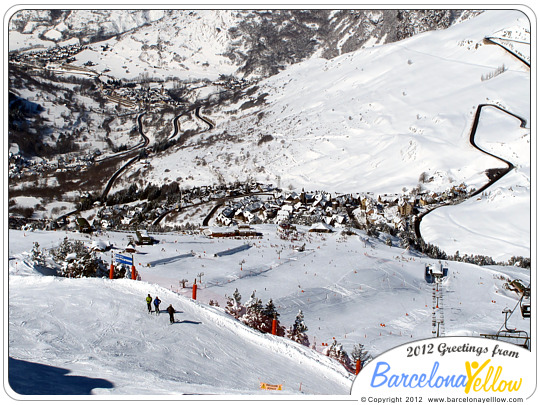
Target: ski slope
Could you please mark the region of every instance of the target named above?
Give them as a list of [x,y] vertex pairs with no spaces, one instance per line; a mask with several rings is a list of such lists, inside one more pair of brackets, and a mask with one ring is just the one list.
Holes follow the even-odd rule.
[[[281,238],[275,225],[259,225],[254,228],[263,235],[260,239],[243,240],[210,238],[200,234],[189,235],[176,233],[154,235],[159,241],[153,246],[139,246],[133,257],[142,280],[74,279],[58,278],[34,266],[29,253],[35,240],[46,249],[59,245],[65,236],[92,246],[96,240],[104,240],[121,251],[129,234],[118,232],[92,236],[71,232],[36,231],[32,232],[9,230],[9,355],[25,368],[38,366],[69,370],[69,376],[81,376],[97,384],[86,393],[109,395],[213,394],[228,395],[269,393],[260,389],[259,383],[282,384],[281,394],[348,395],[353,379],[341,365],[323,355],[324,345],[336,339],[349,354],[355,344],[362,343],[374,357],[398,345],[432,336],[432,285],[424,282],[424,265],[434,261],[415,253],[386,245],[383,239],[371,238],[361,232],[347,236],[338,231],[331,234],[313,234],[300,227],[295,241]],[[450,271],[444,283],[445,336],[477,336],[481,333],[496,333],[504,322],[503,310],[516,308],[520,296],[504,288],[504,284],[516,278],[530,284],[530,271],[512,267],[480,267],[464,263],[443,262]],[[271,298],[280,314],[281,325],[289,328],[299,310],[304,312],[311,347],[304,347],[289,340],[253,331],[224,313],[227,296],[231,296],[237,287],[245,303],[254,290],[264,304]],[[145,299],[148,293],[161,299],[163,312],[170,303],[178,311],[175,324],[169,325],[168,313],[157,315],[147,313]],[[518,307],[508,325],[530,332],[529,320],[521,318]],[[253,247],[224,257],[213,254],[247,243]],[[191,299],[193,279],[204,273],[198,281],[197,301]],[[180,255],[177,251],[193,253],[178,261],[157,260]],[[16,374],[11,376],[16,384],[28,384],[27,380]],[[43,390],[43,385],[34,380],[28,389]],[[178,281],[188,279],[187,288],[181,288]],[[211,299],[218,302],[219,308],[207,305]],[[102,256],[110,261],[111,252],[103,252]],[[305,242],[305,251],[297,250]]]
[[[432,286],[423,279],[424,266],[435,261],[386,242],[387,234],[375,239],[358,230],[354,235],[309,233],[301,226],[296,239],[282,239],[275,225],[256,225],[261,240],[213,239],[198,233],[156,235],[157,245],[139,247],[134,259],[142,280],[64,279],[53,276],[54,269],[35,269],[29,254],[35,241],[45,250],[58,246],[65,236],[88,244],[104,239],[121,252],[130,235],[116,231],[92,236],[69,232],[5,230],[8,255],[9,302],[5,302],[9,326],[10,386],[19,393],[124,395],[214,394],[227,396],[270,394],[260,389],[259,383],[282,384],[283,390],[272,394],[341,396],[349,393],[353,381],[342,366],[320,354],[325,344],[337,339],[349,353],[360,342],[374,357],[405,342],[432,337]],[[501,163],[469,146],[468,132],[476,106],[487,101],[502,105],[530,121],[530,71],[496,46],[481,45],[483,37],[515,27],[514,33],[524,32],[523,13],[499,10],[441,32],[427,33],[401,42],[347,54],[330,61],[313,59],[287,70],[261,84],[270,101],[255,133],[241,142],[209,147],[205,155],[209,165],[195,166],[193,147],[154,160],[147,180],[160,185],[166,169],[170,178],[192,178],[192,184],[209,184],[219,172],[228,180],[243,180],[254,173],[264,181],[280,181],[283,188],[290,186],[348,191],[397,192],[417,186],[419,175],[425,171],[434,178],[428,189],[441,190],[461,181],[479,187],[487,180],[484,171]],[[517,253],[530,257],[530,131],[495,115],[482,122],[479,144],[495,154],[507,153],[518,169],[477,200],[435,211],[422,222],[422,233],[452,255],[455,251],[490,254],[501,253],[501,260]],[[464,263],[444,262],[450,274],[444,282],[445,336],[472,336],[499,331],[504,320],[503,310],[517,308],[519,296],[504,285],[515,278],[530,284],[530,271],[512,267],[481,267]],[[246,302],[253,290],[265,305],[270,298],[276,303],[282,325],[289,327],[300,309],[304,314],[312,349],[279,338],[252,331],[223,313],[225,301],[237,288]],[[247,111],[232,121],[225,111],[215,111],[216,130],[237,134],[251,133],[254,115]],[[148,315],[144,299],[148,293],[177,308],[176,323],[169,326],[167,314]],[[531,332],[530,321],[521,317],[518,309],[509,320],[509,326]],[[191,300],[191,288],[180,288],[179,280],[188,279],[188,287],[202,272],[197,301]],[[273,133],[274,143],[256,147],[261,133]],[[215,254],[248,244],[252,247],[223,257]],[[242,164],[237,167],[226,163],[226,155],[240,156]],[[508,70],[489,80],[481,80],[504,64]],[[209,300],[219,301],[220,309],[208,306]],[[100,255],[110,263],[111,251]]]
[[[351,381],[343,367],[318,353],[285,339],[255,332],[219,311],[192,301],[159,286],[130,280],[82,279],[66,279],[36,276],[12,276],[10,283],[10,357],[24,363],[18,373],[10,374],[11,387],[23,394],[47,393],[139,395],[182,394],[234,394],[265,393],[259,389],[260,383],[283,384],[283,394],[349,394]],[[58,369],[68,369],[67,377],[50,380],[45,376],[29,385],[23,373],[39,365],[47,366],[51,373],[59,373]],[[147,293],[159,296],[162,302],[160,315],[147,313],[144,298]],[[79,387],[71,387],[69,375],[91,380],[92,391],[78,392]],[[175,324],[169,324],[169,317],[165,310],[169,303],[176,309]],[[81,383],[81,390],[88,386]]]

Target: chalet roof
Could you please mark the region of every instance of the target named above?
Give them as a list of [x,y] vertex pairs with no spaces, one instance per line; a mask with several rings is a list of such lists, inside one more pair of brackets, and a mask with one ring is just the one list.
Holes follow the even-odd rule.
[[314,224],[310,229],[309,231],[312,232],[333,232],[330,226],[322,222],[321,222]]
[[99,240],[92,242],[91,247],[92,250],[104,251],[108,249],[109,245],[109,244],[103,241]]

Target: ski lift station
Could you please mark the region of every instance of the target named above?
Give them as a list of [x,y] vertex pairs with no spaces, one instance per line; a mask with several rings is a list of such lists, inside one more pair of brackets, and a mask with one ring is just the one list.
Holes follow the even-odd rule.
[[424,276],[427,283],[434,283],[439,282],[448,275],[448,268],[443,267],[442,263],[439,262],[437,265],[429,264],[425,265],[425,272]]

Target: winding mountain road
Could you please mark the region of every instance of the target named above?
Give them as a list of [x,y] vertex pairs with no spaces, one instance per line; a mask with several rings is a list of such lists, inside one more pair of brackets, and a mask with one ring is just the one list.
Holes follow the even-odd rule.
[[[140,159],[141,155],[140,152],[138,155],[132,158],[113,174],[113,175],[109,180],[102,194],[101,201],[105,201],[114,183],[123,172],[134,163]],[[145,149],[149,144],[149,138],[144,134],[142,118],[146,113],[145,111],[137,116],[138,129],[142,139],[141,143],[135,146],[130,152],[141,151]],[[201,106],[199,106],[193,111],[196,117],[208,125],[208,130],[214,129],[215,125],[210,120],[200,115]],[[173,133],[169,136],[169,140],[177,136],[180,130],[179,123],[178,124],[180,117],[184,114],[178,114],[173,120]],[[159,223],[163,216],[160,216],[156,223]]]
[[496,41],[500,40],[512,42],[524,43],[520,41],[515,41],[508,39],[499,38],[491,37],[487,37],[483,39],[486,44],[491,44],[496,45],[504,49],[504,50],[512,55],[518,59],[530,68],[530,62],[523,57],[523,56],[511,49]]
[[200,115],[201,106],[200,106],[196,108],[194,112],[196,117],[204,122],[208,125],[208,130],[212,130],[215,126],[210,120]]
[[102,202],[105,202],[112,186],[119,176],[130,166],[141,158],[141,151],[145,149],[149,144],[149,139],[144,133],[143,128],[142,117],[147,113],[145,112],[138,115],[137,119],[139,134],[141,135],[142,139],[141,143],[133,148],[129,153],[140,151],[136,156],[132,158],[113,174],[109,180],[102,194],[101,199]]
[[[484,150],[477,145],[475,141],[476,134],[480,120],[481,114],[483,109],[489,107],[497,109],[520,120],[520,128],[526,127],[526,120],[513,113],[506,110],[498,105],[490,104],[480,104],[477,108],[469,138],[470,144],[479,151],[495,158],[507,165],[506,169],[492,170],[488,175],[489,181],[479,189],[470,194],[467,198],[468,199],[481,193],[501,179],[512,170],[516,167],[509,161]],[[434,210],[443,206],[454,205],[456,203],[443,203],[422,213],[415,218],[414,225],[415,236],[419,240],[423,240],[420,230],[420,225],[423,218]],[[528,67],[530,68],[530,63],[523,57],[495,40],[500,38],[486,37],[484,39],[485,44],[491,44],[499,46],[513,56],[517,58]],[[457,203],[459,204],[466,200],[462,200]]]
[[[516,118],[520,121],[520,127],[522,128],[526,127],[526,120],[513,113],[506,110],[497,105],[489,104],[480,104],[477,108],[473,122],[469,138],[470,144],[475,148],[481,152],[495,158],[504,163],[508,167],[499,169],[492,170],[488,176],[489,181],[483,186],[468,195],[466,199],[471,198],[481,193],[501,179],[512,170],[516,167],[509,161],[484,150],[477,145],[475,139],[476,134],[480,120],[482,111],[485,108],[495,108],[503,112]],[[448,202],[446,203],[442,203],[422,213],[416,217],[414,225],[415,234],[418,239],[422,240],[420,229],[420,225],[423,218],[434,210],[443,206],[456,205],[456,203]],[[458,204],[466,200],[459,200]]]

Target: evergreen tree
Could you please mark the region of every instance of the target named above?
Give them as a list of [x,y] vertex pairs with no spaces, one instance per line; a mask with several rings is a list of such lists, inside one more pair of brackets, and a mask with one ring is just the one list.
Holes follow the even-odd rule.
[[250,297],[250,298],[245,304],[245,306],[248,311],[250,310],[257,313],[262,313],[263,308],[261,300],[255,296],[255,290]]
[[44,266],[45,264],[45,257],[40,247],[38,242],[34,242],[33,247],[31,252],[32,256],[32,260],[36,266]]
[[239,289],[235,289],[235,292],[233,293],[233,297],[237,304],[239,305],[241,304],[241,300],[242,298],[238,290]]
[[262,312],[263,309],[262,302],[259,298],[255,297],[255,292],[253,292],[249,300],[245,303],[246,313],[239,319],[244,323],[249,326],[255,329],[262,331],[264,326],[264,318]]
[[279,314],[276,309],[272,299],[270,299],[262,312],[267,317],[271,319],[279,317]]
[[302,310],[300,310],[295,319],[294,323],[287,332],[287,337],[292,340],[305,346],[309,346],[309,339],[306,333],[305,333],[308,329],[304,322],[304,316]]
[[365,364],[372,360],[372,357],[364,347],[364,345],[359,343],[354,346],[352,351],[351,353],[351,357],[355,365],[357,360],[359,360],[362,368],[366,365]]
[[229,314],[234,316],[233,310],[234,308],[234,301],[232,297],[228,296],[227,299],[225,307],[225,312]]
[[226,307],[225,308],[225,312],[233,316],[238,320],[245,311],[245,308],[241,305],[237,303],[235,299],[231,297],[227,297]]
[[272,331],[273,320],[275,319],[277,323],[277,327],[276,334],[279,336],[285,336],[285,327],[281,326],[279,322],[279,314],[276,309],[272,299],[270,299],[262,311],[263,320],[263,324],[260,330],[266,333],[271,333]]
[[331,346],[327,348],[324,352],[327,356],[335,359],[341,363],[348,371],[352,372],[356,371],[355,370],[352,365],[351,360],[347,353],[343,348],[341,344],[334,340]]
[[55,261],[60,264],[61,268],[58,272],[60,276],[77,278],[82,277],[108,277],[108,269],[105,263],[96,254],[85,247],[83,241],[78,241],[70,242],[66,237],[57,249],[52,249],[52,254]]

